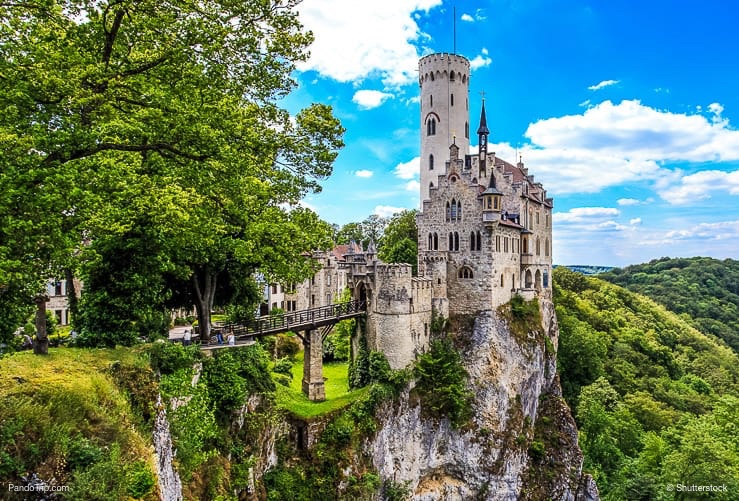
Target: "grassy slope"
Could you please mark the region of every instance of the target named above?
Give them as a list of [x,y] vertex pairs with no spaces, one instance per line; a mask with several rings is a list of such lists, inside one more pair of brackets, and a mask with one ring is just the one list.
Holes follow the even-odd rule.
[[326,400],[322,402],[311,402],[302,392],[303,362],[303,355],[301,351],[296,357],[292,370],[293,377],[289,387],[277,384],[276,397],[278,406],[290,412],[298,417],[308,419],[317,417],[345,407],[366,393],[367,388],[352,391],[348,390],[348,363],[340,362],[324,364],[323,371],[325,382]]
[[[93,350],[66,348],[51,348],[48,356],[37,356],[29,352],[22,352],[3,358],[0,364],[0,454],[0,479],[20,485],[20,476],[32,473],[47,481],[54,477],[59,485],[70,486],[70,497],[76,499],[118,499],[131,495],[126,486],[132,475],[144,474],[151,483],[154,462],[147,426],[132,410],[128,397],[115,382],[109,368],[115,362],[122,366],[145,370],[146,362],[132,349]],[[154,496],[152,487],[148,496]]]

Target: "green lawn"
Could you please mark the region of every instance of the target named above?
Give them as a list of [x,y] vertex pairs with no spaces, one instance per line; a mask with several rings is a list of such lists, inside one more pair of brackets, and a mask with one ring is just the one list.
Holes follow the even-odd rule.
[[311,418],[323,415],[342,408],[348,405],[366,393],[367,387],[349,392],[348,385],[348,362],[337,362],[324,364],[323,369],[325,384],[326,400],[322,402],[311,402],[302,392],[303,360],[303,352],[297,355],[292,370],[293,378],[289,387],[278,384],[276,393],[277,405],[285,409],[300,418]]

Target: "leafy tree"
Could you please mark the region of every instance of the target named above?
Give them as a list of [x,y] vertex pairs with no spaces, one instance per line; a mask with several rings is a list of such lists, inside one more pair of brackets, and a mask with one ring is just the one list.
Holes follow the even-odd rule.
[[312,268],[301,252],[327,245],[329,230],[309,211],[293,207],[305,193],[320,190],[319,181],[330,173],[344,131],[327,106],[316,104],[292,116],[276,103],[296,85],[290,75],[295,63],[306,58],[311,35],[303,31],[294,8],[297,2],[235,2],[207,0],[196,5],[179,0],[163,4],[150,0],[104,2],[32,0],[8,4],[0,16],[0,134],[6,147],[2,156],[0,208],[6,216],[0,224],[0,293],[15,284],[32,281],[40,292],[44,278],[67,266],[83,240],[125,235],[143,220],[173,265],[175,276],[190,282],[202,328],[207,332],[218,280],[233,260],[252,269],[271,262],[266,274],[294,280],[308,275]]
[[393,215],[388,222],[383,234],[382,245],[378,253],[378,257],[385,262],[392,263],[407,263],[412,265],[414,276],[417,272],[417,262],[418,234],[416,222],[417,210],[405,210]]

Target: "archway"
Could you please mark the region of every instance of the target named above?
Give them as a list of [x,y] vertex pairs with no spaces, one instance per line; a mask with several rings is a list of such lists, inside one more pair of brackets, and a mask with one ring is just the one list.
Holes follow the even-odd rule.
[[532,275],[530,269],[527,269],[525,273],[524,283],[525,283],[524,287],[525,289],[529,289],[533,288]]

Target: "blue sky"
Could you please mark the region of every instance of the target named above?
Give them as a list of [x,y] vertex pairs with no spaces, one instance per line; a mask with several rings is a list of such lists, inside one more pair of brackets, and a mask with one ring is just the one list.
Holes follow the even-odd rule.
[[373,213],[387,216],[397,209],[418,207],[418,157],[420,148],[417,61],[423,54],[454,51],[453,20],[456,16],[456,52],[471,60],[470,105],[473,131],[479,116],[481,92],[485,92],[490,149],[512,163],[518,150],[529,170],[554,199],[554,263],[624,266],[663,256],[708,256],[739,259],[739,29],[739,6],[724,0],[685,1],[527,0],[452,1],[444,0],[306,0],[299,6],[302,22],[316,35],[310,58],[296,74],[300,87],[285,101],[288,108],[296,110],[314,101],[330,104],[346,128],[345,146],[321,194],[306,197],[305,204],[334,224],[360,221]]

